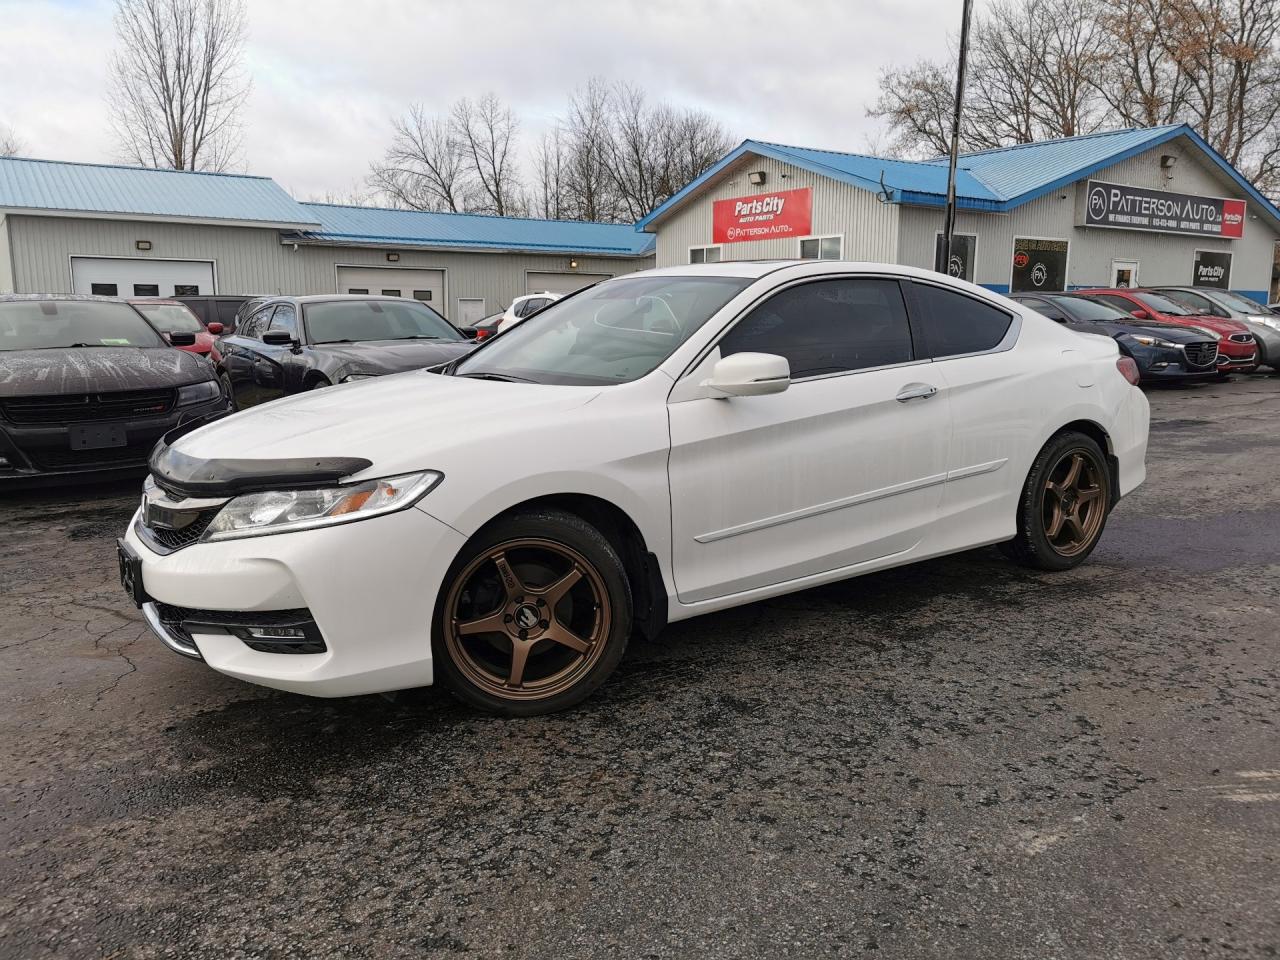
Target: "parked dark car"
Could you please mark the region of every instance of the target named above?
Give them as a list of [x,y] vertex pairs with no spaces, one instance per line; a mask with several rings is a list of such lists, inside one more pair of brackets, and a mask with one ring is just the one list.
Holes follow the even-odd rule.
[[1064,293],[1044,294],[1013,294],[1012,299],[1078,332],[1111,337],[1116,340],[1121,353],[1134,359],[1138,366],[1142,383],[1181,382],[1213,379],[1216,375],[1217,339],[1184,327],[1150,321],[1139,321],[1122,310],[1091,298]]
[[1258,364],[1271,367],[1273,372],[1280,373],[1280,319],[1261,304],[1233,291],[1210,288],[1180,287],[1155,288],[1157,292],[1198,313],[1206,313],[1216,317],[1233,319],[1245,325],[1253,336],[1258,349]]
[[173,298],[187,305],[202,323],[207,327],[214,322],[220,324],[225,332],[234,332],[237,314],[248,301],[258,299],[245,295],[202,295],[200,296],[182,296]]
[[171,345],[134,307],[120,300],[66,295],[0,295],[0,485],[6,486],[126,474],[143,470],[157,438],[189,420],[229,413],[229,401],[220,389],[210,360],[174,347],[192,343],[192,333],[173,333]]
[[414,299],[358,295],[320,295],[304,297],[279,297],[268,300],[244,320],[235,334],[218,339],[218,348],[222,358],[218,374],[238,407],[245,407],[303,391],[366,378],[435,366],[460,358],[476,345],[428,305]]

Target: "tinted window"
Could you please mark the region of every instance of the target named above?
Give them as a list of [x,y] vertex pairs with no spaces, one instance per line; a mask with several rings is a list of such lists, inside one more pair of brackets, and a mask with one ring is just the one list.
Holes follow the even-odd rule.
[[1017,297],[1015,301],[1050,319],[1061,322],[1069,319],[1064,311],[1059,307],[1047,301],[1037,298],[1027,298]]
[[111,283],[91,283],[91,294],[99,296],[106,296],[115,297],[118,293],[118,288],[117,284]]
[[1183,307],[1166,297],[1144,291],[1136,296],[1136,299],[1148,307],[1162,313],[1173,315],[1190,315],[1191,311]]
[[1113,306],[1083,297],[1064,297],[1050,297],[1051,302],[1058,303],[1078,319],[1093,321],[1101,321],[1120,322],[1129,321],[1133,319],[1129,314]]
[[298,339],[298,328],[295,308],[290,304],[280,304],[273,315],[268,329],[288,332],[294,339]]
[[1231,316],[1230,311],[1202,295],[1186,291],[1174,290],[1161,291],[1164,296],[1196,314],[1227,318]]
[[76,347],[115,347],[120,346],[167,347],[167,342],[128,304],[97,301],[16,300],[0,303],[0,351]]
[[267,327],[267,322],[274,309],[274,305],[269,305],[252,314],[242,325],[238,332],[244,336],[259,339]]
[[338,300],[310,303],[305,306],[305,321],[309,341],[314,344],[347,340],[359,341],[405,339],[435,339],[455,341],[462,339],[461,334],[431,308],[417,301]]
[[919,334],[918,350],[924,355],[936,358],[980,352],[993,349],[1002,341],[1012,322],[1011,315],[977,299],[933,285],[911,282],[913,330]]
[[719,344],[722,357],[743,351],[781,355],[789,361],[792,379],[842,372],[909,361],[913,358],[910,330],[899,284],[887,279],[853,278],[818,281],[784,290],[754,310],[723,337]]

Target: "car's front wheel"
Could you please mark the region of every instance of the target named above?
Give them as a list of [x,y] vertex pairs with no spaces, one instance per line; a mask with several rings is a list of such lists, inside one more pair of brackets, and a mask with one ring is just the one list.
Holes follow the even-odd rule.
[[1067,431],[1056,436],[1041,450],[1030,471],[1019,502],[1017,536],[999,546],[1007,556],[1025,565],[1046,570],[1067,570],[1083,562],[1095,548],[1103,532],[1112,500],[1112,477],[1104,454],[1096,441],[1082,433]]
[[491,523],[475,535],[452,565],[442,590],[433,635],[433,654],[441,678],[463,700],[482,709],[513,716],[530,716],[569,708],[586,698],[604,682],[620,661],[632,628],[631,590],[623,564],[607,538],[581,518],[561,510],[545,509],[516,514]]

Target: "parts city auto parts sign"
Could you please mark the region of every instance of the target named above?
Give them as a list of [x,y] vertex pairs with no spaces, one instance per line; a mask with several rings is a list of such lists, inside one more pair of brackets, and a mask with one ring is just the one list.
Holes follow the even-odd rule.
[[807,236],[812,233],[812,189],[804,188],[715,201],[713,208],[713,242],[717,244]]
[[1085,225],[1236,239],[1243,236],[1246,201],[1181,194],[1091,180],[1087,183]]

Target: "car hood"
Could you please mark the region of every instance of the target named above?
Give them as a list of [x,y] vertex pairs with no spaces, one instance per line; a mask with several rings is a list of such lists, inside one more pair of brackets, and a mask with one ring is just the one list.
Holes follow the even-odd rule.
[[301,458],[362,458],[373,463],[371,474],[426,469],[448,469],[437,455],[460,446],[501,442],[501,437],[550,422],[564,425],[575,409],[593,400],[600,388],[498,382],[439,375],[420,370],[311,391],[256,406],[180,437],[172,445],[180,455],[198,460],[281,460]]
[[207,359],[193,353],[166,346],[153,348],[123,347],[101,347],[8,351],[0,354],[0,397],[57,395],[161,388],[214,379],[215,371]]
[[1197,315],[1191,316],[1165,317],[1165,321],[1184,327],[1192,325],[1218,333],[1225,337],[1235,334],[1248,332],[1244,324],[1238,321],[1219,317]]
[[1148,334],[1177,344],[1197,342],[1202,342],[1213,338],[1185,326],[1149,322],[1142,323],[1115,325],[1123,328],[1123,332],[1138,334]]
[[315,344],[307,348],[344,375],[355,373],[389,374],[414,370],[449,362],[462,356],[474,349],[476,344],[470,341],[387,340],[340,344]]

